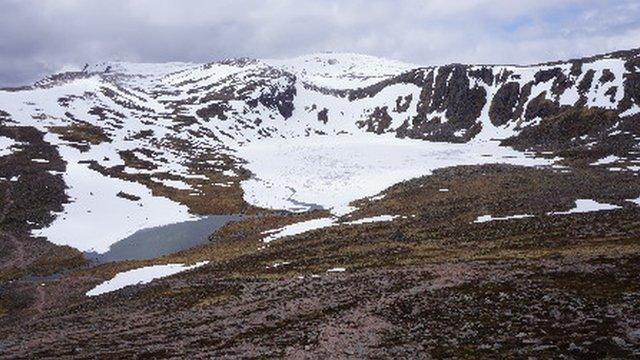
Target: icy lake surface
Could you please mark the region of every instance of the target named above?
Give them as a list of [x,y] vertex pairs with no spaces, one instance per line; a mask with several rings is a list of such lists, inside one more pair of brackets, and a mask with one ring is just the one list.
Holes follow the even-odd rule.
[[465,144],[438,143],[406,139],[399,139],[392,136],[364,134],[349,135],[333,136],[317,136],[288,139],[271,139],[256,141],[239,148],[238,155],[248,161],[247,167],[255,176],[241,183],[246,201],[260,207],[298,211],[308,210],[302,204],[317,204],[337,215],[343,215],[353,210],[349,203],[354,200],[375,195],[393,184],[417,177],[431,174],[435,169],[453,166],[498,163],[530,166],[551,165],[552,161],[539,158],[533,158],[509,148],[501,147],[494,141],[475,141]]

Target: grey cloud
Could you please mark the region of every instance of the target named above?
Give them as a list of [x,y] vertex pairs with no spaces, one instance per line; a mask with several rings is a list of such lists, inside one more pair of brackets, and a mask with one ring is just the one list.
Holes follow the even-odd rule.
[[264,57],[285,57],[320,51],[356,52],[393,58],[420,64],[438,64],[452,62],[481,63],[528,63],[584,55],[640,46],[640,7],[635,0],[604,1],[590,0],[428,0],[368,0],[245,0],[191,1],[169,0],[0,0],[0,86],[24,84],[67,66],[107,60],[149,61],[189,61],[202,62],[237,56]]

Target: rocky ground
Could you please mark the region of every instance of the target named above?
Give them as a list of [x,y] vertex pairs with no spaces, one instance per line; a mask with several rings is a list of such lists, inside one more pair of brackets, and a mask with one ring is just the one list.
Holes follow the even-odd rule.
[[[404,70],[345,88],[326,88],[305,73],[306,61],[283,66],[245,59],[164,70],[148,78],[128,68],[54,75],[31,87],[1,90],[0,136],[18,144],[0,158],[0,358],[354,358],[640,358],[640,124],[640,49],[595,57],[526,67],[452,65]],[[459,142],[504,138],[501,144],[554,160],[555,165],[535,168],[506,165],[460,166],[436,170],[433,174],[394,185],[377,196],[352,202],[358,210],[339,219],[340,224],[264,243],[265,232],[302,221],[330,217],[329,211],[317,210],[296,214],[262,209],[245,202],[240,182],[252,176],[233,149],[245,142],[273,137],[344,134],[358,130],[424,140]],[[145,185],[152,193],[185,205],[193,214],[248,214],[211,235],[209,243],[151,260],[91,263],[77,250],[32,236],[32,231],[46,227],[71,199],[63,176],[66,166],[83,164],[105,176]],[[85,296],[86,292],[120,272],[149,265],[209,262],[194,270],[94,297]],[[580,199],[607,205],[611,210],[568,214]],[[70,148],[95,155],[74,164],[60,155]],[[31,93],[48,90],[55,103],[31,103]],[[385,215],[390,221],[356,224],[348,222]],[[114,196],[135,202],[141,197],[121,191]],[[69,83],[80,87],[62,92]],[[324,61],[325,55],[307,61]],[[184,186],[167,186],[172,180]]]
[[542,261],[513,260],[426,264],[422,266],[360,271],[309,278],[217,277],[215,272],[204,270],[157,282],[152,286],[135,288],[75,304],[65,309],[50,310],[18,326],[3,330],[5,355],[18,358],[43,357],[103,358],[225,357],[251,358],[280,357],[303,358],[398,358],[559,357],[592,358],[637,356],[640,338],[638,328],[638,256],[591,258],[567,257]]
[[[34,128],[22,127],[0,126],[0,135],[10,138],[22,144],[21,150],[7,156],[0,157],[0,282],[17,278],[25,274],[43,275],[57,272],[64,268],[79,266],[85,262],[81,253],[69,247],[57,246],[45,240],[30,236],[30,231],[50,224],[54,217],[53,212],[62,210],[62,204],[68,200],[65,194],[65,184],[59,172],[64,170],[65,164],[61,159],[56,148],[43,140],[43,134]],[[34,159],[42,159],[44,162],[35,162]]]
[[[0,356],[7,358],[172,358],[196,357],[275,358],[631,358],[640,356],[640,208],[626,200],[640,197],[640,183],[632,172],[614,172],[599,166],[578,166],[568,169],[529,168],[501,165],[444,168],[429,176],[394,185],[379,200],[358,200],[359,211],[346,220],[384,214],[400,215],[391,222],[336,226],[277,240],[263,246],[261,232],[303,220],[328,216],[322,210],[295,215],[265,214],[226,225],[211,238],[211,243],[151,261],[131,261],[85,267],[51,278],[12,281],[4,290],[0,329]],[[155,263],[203,261],[211,263],[196,270],[93,298],[84,297],[86,291],[119,271]],[[565,215],[550,215],[571,209],[576,199],[589,199],[620,206],[617,210]],[[528,213],[534,217],[476,223],[478,216],[502,217]],[[345,272],[326,272],[335,267],[345,267]]]

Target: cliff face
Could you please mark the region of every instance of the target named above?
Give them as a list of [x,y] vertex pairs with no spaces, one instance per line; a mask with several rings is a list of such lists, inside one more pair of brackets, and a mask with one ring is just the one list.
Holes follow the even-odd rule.
[[[624,124],[628,118],[637,118],[640,88],[639,50],[633,50],[577,60],[528,66],[482,66],[450,65],[439,67],[415,69],[380,83],[350,92],[349,99],[355,102],[364,98],[377,98],[381,92],[392,86],[404,86],[409,90],[414,87],[419,89],[419,96],[411,99],[411,94],[398,97],[397,103],[404,102],[402,108],[380,103],[369,115],[366,121],[359,122],[360,127],[377,133],[395,132],[397,136],[436,141],[461,142],[469,141],[484,131],[490,138],[497,128],[502,135],[515,136],[525,129],[538,126],[543,120],[580,109],[597,109],[610,111]],[[390,121],[382,121],[384,113],[406,114],[409,109],[415,110],[397,127],[392,127]],[[586,116],[583,121],[597,121],[596,117]],[[617,131],[613,127],[601,130]],[[580,121],[580,117],[573,116],[574,121]]]

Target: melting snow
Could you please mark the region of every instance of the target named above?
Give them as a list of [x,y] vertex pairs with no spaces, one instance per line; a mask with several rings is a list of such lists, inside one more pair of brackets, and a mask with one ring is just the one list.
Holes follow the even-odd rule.
[[327,272],[345,272],[346,270],[346,268],[340,267],[335,267],[337,268],[328,269]]
[[[89,169],[87,164],[77,163],[81,152],[69,146],[61,145],[58,149],[68,163],[64,179],[69,188],[67,192],[72,202],[64,205],[64,209],[49,227],[33,231],[34,235],[47,237],[49,241],[59,245],[68,245],[83,251],[92,251],[103,253],[109,250],[110,245],[125,238],[141,229],[197,219],[189,213],[187,207],[162,197],[154,197],[150,189],[140,184],[104,176],[96,171]],[[135,202],[116,196],[120,191],[140,197],[139,201]]]
[[191,186],[186,183],[182,181],[177,180],[157,179],[155,180],[161,182],[164,186],[171,187],[180,190],[192,190]]
[[289,261],[286,261],[282,262],[276,262],[271,265],[267,265],[266,268],[277,268],[283,266],[289,265],[290,263]]
[[224,170],[223,173],[224,176],[231,177],[235,177],[238,175],[234,172],[236,171],[230,170]]
[[197,268],[207,264],[209,261],[204,261],[188,266],[185,264],[176,264],[156,265],[130,270],[116,274],[112,279],[102,283],[86,293],[86,296],[95,296],[118,290],[131,285],[146,284],[155,279],[166,277],[181,272]]
[[335,223],[335,218],[329,217],[325,218],[316,219],[295,223],[278,229],[266,231],[262,234],[268,234],[270,235],[263,239],[263,242],[268,243],[274,240],[288,236],[297,235],[309,231],[337,225]]
[[632,116],[636,114],[640,113],[640,106],[636,105],[638,104],[633,104],[631,108],[630,108],[626,111],[620,114],[620,117],[625,117]]
[[494,221],[499,221],[513,219],[518,219],[534,217],[534,215],[525,214],[522,214],[518,215],[514,215],[502,217],[493,217],[492,215],[488,215],[478,216],[474,223],[482,223]]
[[[238,144],[248,144],[238,149],[238,158],[248,160],[247,168],[256,176],[241,183],[246,201],[256,206],[301,211],[318,206],[328,209],[336,216],[352,212],[351,201],[372,196],[398,182],[430,174],[436,169],[450,166],[498,163],[533,166],[552,164],[553,160],[536,159],[486,140],[510,136],[518,132],[516,121],[501,127],[492,125],[488,115],[491,101],[487,101],[478,120],[482,125],[482,132],[467,144],[435,143],[362,133],[355,122],[368,116],[375,107],[386,105],[392,108],[397,99],[412,95],[413,101],[406,113],[390,111],[392,131],[417,114],[416,104],[422,89],[414,84],[399,84],[387,86],[374,96],[352,101],[306,89],[301,82],[334,88],[353,88],[370,85],[413,68],[415,65],[351,54],[318,54],[289,60],[267,60],[245,65],[169,63],[159,64],[103,63],[89,69],[101,72],[110,67],[110,72],[137,75],[120,78],[129,88],[127,92],[107,79],[97,75],[27,91],[0,92],[0,105],[23,126],[34,126],[44,132],[48,126],[65,126],[73,123],[67,112],[105,130],[113,141],[93,146],[82,157],[57,139],[47,140],[60,148],[63,159],[69,163],[65,178],[73,201],[49,228],[36,232],[56,243],[74,246],[82,250],[106,251],[110,244],[141,228],[177,222],[192,218],[185,207],[166,199],[153,197],[145,186],[99,175],[77,161],[94,160],[104,167],[123,165],[119,151],[146,147],[168,135],[188,141],[194,150],[210,150],[214,145],[187,132],[170,130],[174,124],[167,101],[186,100],[192,90],[230,78],[241,83],[250,80],[255,70],[264,69],[265,63],[293,72],[298,78],[293,116],[287,120],[276,114],[267,128],[238,129],[238,120],[247,120],[233,114],[230,121],[214,121],[189,126],[189,130],[206,130],[223,139],[223,145],[235,150]],[[614,109],[624,94],[618,91],[613,102],[605,94],[613,85],[622,90],[625,68],[621,59],[584,63],[585,69],[595,69],[597,79],[608,67],[617,77],[605,86],[593,85],[586,94],[590,104]],[[154,156],[135,153],[158,167],[155,171],[188,178],[189,171],[184,165],[187,160],[184,155],[161,146],[152,146]],[[494,72],[512,71],[520,85],[533,80],[537,71],[559,67],[568,74],[570,64],[548,66],[522,67],[494,67]],[[331,217],[292,225],[270,233],[270,238],[332,225],[338,220]],[[92,106],[104,107],[125,115],[127,124],[123,127],[113,126],[89,112]],[[151,112],[129,109],[99,94],[98,88],[110,90],[126,101],[148,108]],[[530,99],[544,93],[546,98],[551,98],[552,80],[533,86]],[[577,92],[572,87],[557,100],[569,106],[577,101]],[[142,89],[150,87],[162,90],[176,88],[177,94],[164,94],[157,98]],[[67,107],[58,106],[58,98],[70,96],[83,98]],[[121,190],[143,198],[136,203],[114,196]],[[253,112],[257,117],[270,118],[273,110],[260,105]],[[10,153],[11,141],[0,136],[0,156]],[[469,86],[483,86],[491,98],[499,88],[497,84],[490,86],[480,81]],[[135,139],[131,136],[144,130],[154,133],[152,140]],[[178,189],[191,189],[185,182],[157,180]],[[328,109],[328,123],[317,122],[319,109]],[[184,105],[184,115],[194,115],[199,105]],[[299,137],[315,131],[332,135],[324,137]],[[244,105],[240,102],[232,104],[233,112],[242,113]],[[272,83],[281,89],[289,84],[281,79]],[[213,184],[222,187],[229,187],[236,183],[227,181]],[[143,170],[126,168],[128,173],[151,173]],[[222,174],[234,178],[239,175],[231,169]],[[448,121],[444,115],[433,112],[426,117],[441,116],[442,121]],[[266,135],[259,132],[269,128],[278,130]],[[627,115],[639,111],[634,103]],[[87,97],[86,93],[97,93],[97,98]],[[211,164],[223,165],[217,160],[209,160]],[[222,130],[234,139],[227,140]],[[158,118],[152,124],[147,118]],[[352,135],[333,136],[344,132]],[[455,134],[464,135],[464,128]],[[259,140],[272,135],[271,139]]]
[[[341,225],[336,217],[327,217],[324,218],[309,220],[296,223],[280,228],[263,232],[267,237],[263,239],[263,242],[268,243],[274,240],[289,236],[297,235],[309,231]],[[396,218],[398,216],[386,215],[380,215],[343,223],[346,225],[357,225],[378,222],[390,221]]]
[[575,201],[575,207],[569,211],[561,212],[552,212],[548,215],[561,215],[579,213],[584,213],[600,211],[604,211],[613,210],[621,208],[620,206],[610,204],[602,203],[598,203],[597,201],[589,199],[579,199]]
[[0,157],[8,155],[12,153],[12,147],[18,144],[19,143],[13,140],[13,139],[1,136],[0,137]]
[[397,217],[398,216],[386,215],[381,215],[377,216],[365,218],[364,218],[344,223],[350,225],[366,224],[367,223],[382,222],[391,221]]
[[590,165],[592,165],[596,166],[597,165],[605,165],[614,163],[620,160],[620,158],[616,156],[612,155],[610,155],[595,162]]

